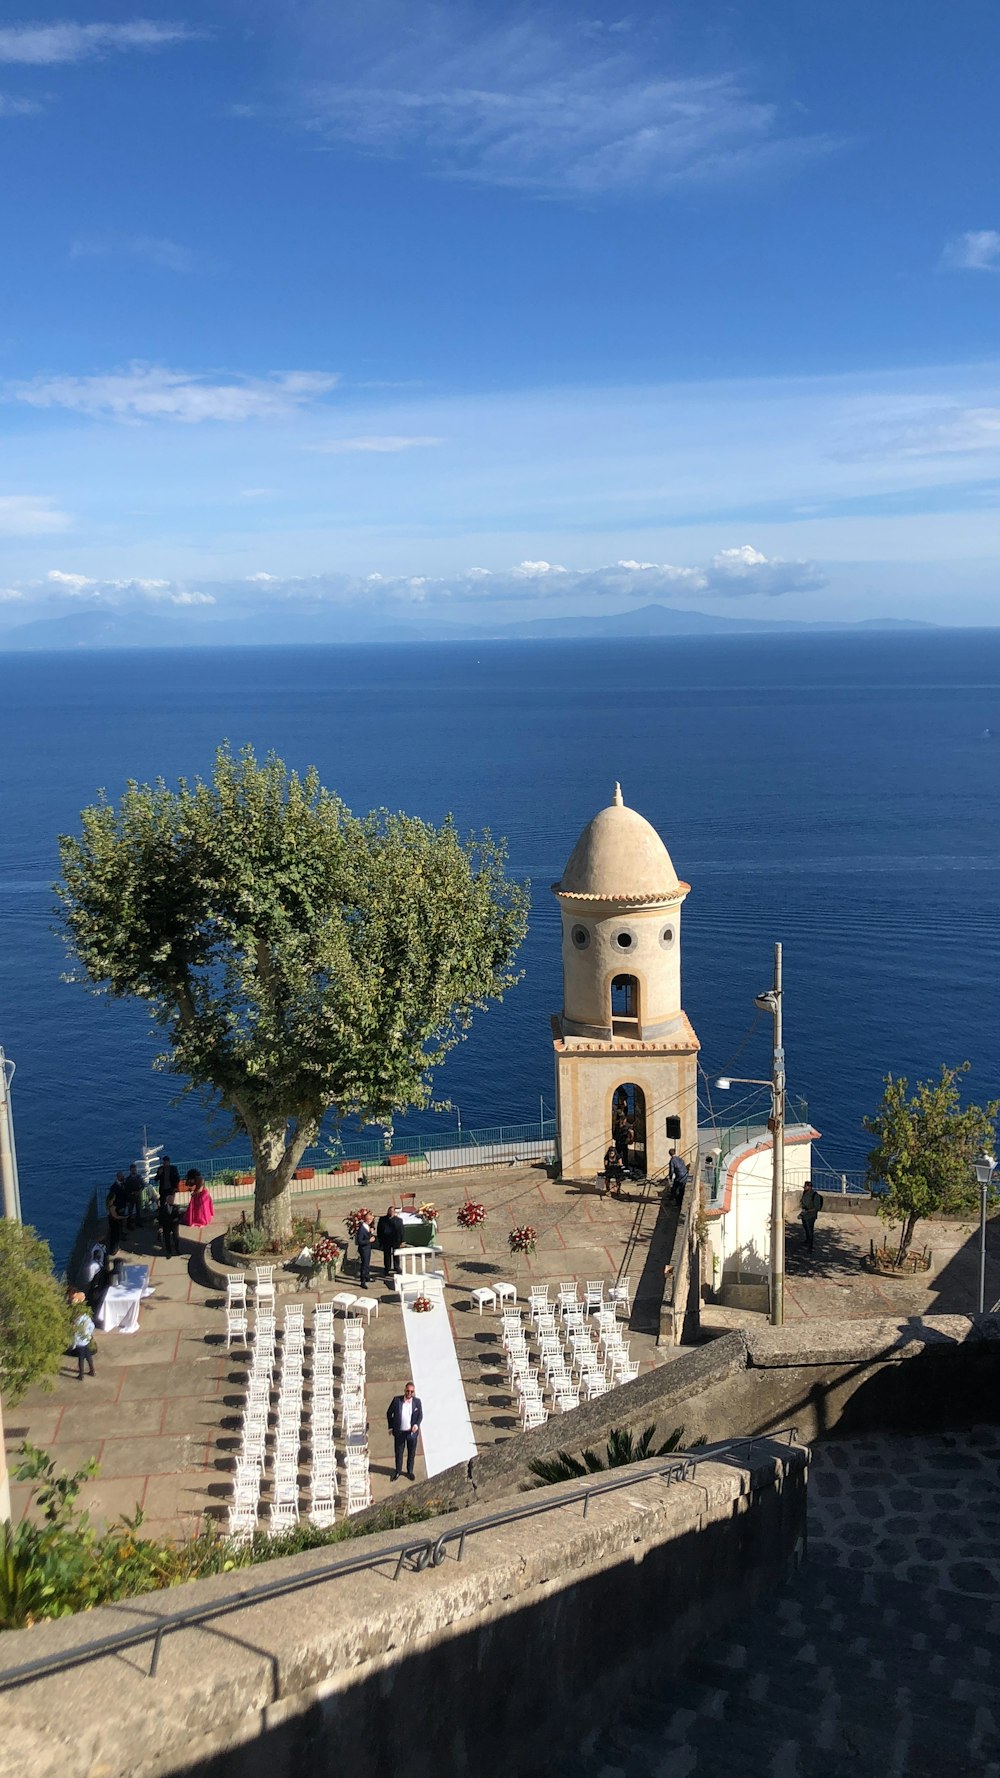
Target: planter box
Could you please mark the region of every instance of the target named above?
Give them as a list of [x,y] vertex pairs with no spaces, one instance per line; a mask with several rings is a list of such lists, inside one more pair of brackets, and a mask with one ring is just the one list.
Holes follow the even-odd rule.
[[309,1180],[315,1178],[315,1169],[312,1167],[304,1167],[294,1171],[293,1176],[293,1180]]
[[361,1171],[361,1162],[358,1160],[343,1160],[337,1164],[334,1170],[337,1173],[356,1173]]
[[388,1158],[388,1166],[395,1167],[407,1165],[410,1157],[406,1155],[391,1154]]
[[251,1173],[240,1175],[238,1182],[239,1186],[255,1186],[255,1175]]

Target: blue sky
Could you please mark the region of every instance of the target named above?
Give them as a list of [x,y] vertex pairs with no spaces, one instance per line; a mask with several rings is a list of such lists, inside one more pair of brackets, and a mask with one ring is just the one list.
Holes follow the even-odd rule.
[[997,618],[1000,437],[1000,204],[996,91],[1000,14],[988,1],[671,3],[603,13],[570,7],[370,3],[362,7],[253,1],[143,14],[123,5],[35,9],[0,25],[0,213],[5,247],[0,320],[0,626],[96,605],[221,618],[320,601],[374,614],[436,609],[446,619],[617,609],[651,597],[716,613],[822,619],[890,615],[984,624]]

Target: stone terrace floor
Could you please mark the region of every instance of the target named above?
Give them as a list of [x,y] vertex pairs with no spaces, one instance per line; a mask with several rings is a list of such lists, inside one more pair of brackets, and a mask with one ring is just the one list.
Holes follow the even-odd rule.
[[[96,1455],[101,1474],[83,1488],[82,1501],[100,1521],[142,1508],[150,1534],[186,1536],[224,1509],[244,1392],[245,1371],[239,1347],[227,1354],[221,1296],[201,1281],[200,1246],[234,1217],[233,1206],[224,1206],[209,1230],[182,1230],[182,1255],[168,1260],[155,1252],[152,1227],[128,1236],[127,1251],[151,1259],[155,1295],[145,1303],[137,1335],[99,1334],[98,1377],[77,1383],[74,1361],[66,1360],[51,1394],[37,1389],[5,1413],[9,1453],[25,1439],[52,1451],[60,1468],[74,1468]],[[528,1283],[616,1276],[629,1242],[640,1196],[635,1186],[619,1200],[602,1201],[591,1187],[550,1180],[542,1167],[522,1166],[416,1180],[419,1198],[432,1196],[439,1208],[449,1311],[476,1439],[481,1446],[516,1434],[518,1424],[506,1386],[495,1320],[472,1309],[470,1292],[493,1278],[509,1278],[525,1298]],[[881,1224],[864,1215],[825,1213],[818,1226],[815,1257],[805,1256],[797,1224],[788,1226],[787,1319],[966,1312],[975,1305],[978,1274],[975,1231],[964,1223],[935,1223],[920,1231],[934,1249],[932,1271],[909,1283],[870,1278],[858,1263]],[[385,1407],[409,1374],[399,1302],[381,1280],[381,1257],[375,1250],[371,1289],[381,1306],[366,1335],[373,1496],[377,1501],[407,1486],[391,1483],[391,1443],[385,1427]],[[628,1266],[637,1300],[630,1330],[632,1353],[647,1369],[678,1354],[655,1346],[651,1308],[676,1220],[667,1211],[652,1244],[656,1204],[648,1208]],[[390,1187],[350,1185],[326,1196],[296,1199],[301,1215],[314,1215],[317,1200],[330,1231],[343,1235],[346,1210],[366,1200],[377,1215],[384,1209]],[[514,1263],[507,1252],[507,1233],[514,1222],[530,1222],[538,1231],[537,1252]],[[702,1311],[707,1332],[753,1323],[758,1316],[709,1304]],[[486,1203],[489,1215],[482,1229],[462,1231],[454,1214],[467,1195]],[[16,1517],[30,1508],[30,1488],[15,1482],[11,1492]],[[352,1251],[344,1280],[322,1286],[321,1295],[351,1287],[357,1264]],[[991,1255],[987,1286],[991,1302],[1000,1292],[1000,1271]]]
[[[225,1205],[207,1230],[181,1230],[182,1254],[169,1260],[156,1250],[152,1226],[127,1235],[125,1252],[151,1261],[152,1296],[143,1304],[140,1330],[132,1335],[98,1332],[97,1377],[77,1382],[75,1360],[66,1359],[51,1394],[36,1389],[6,1413],[7,1449],[12,1456],[24,1438],[51,1451],[61,1469],[75,1468],[93,1455],[100,1461],[100,1475],[82,1488],[81,1501],[102,1522],[142,1507],[149,1535],[189,1535],[225,1508],[244,1392],[243,1349],[226,1350],[222,1297],[203,1282],[200,1248],[234,1218],[233,1206]],[[448,1306],[476,1438],[480,1446],[516,1433],[518,1423],[506,1385],[495,1317],[474,1311],[470,1292],[497,1277],[515,1282],[522,1300],[532,1282],[617,1277],[639,1203],[639,1188],[603,1202],[594,1190],[549,1179],[544,1168],[528,1165],[419,1180],[418,1200],[431,1197],[438,1207]],[[399,1299],[383,1282],[380,1252],[374,1249],[371,1290],[380,1303],[366,1336],[373,1497],[376,1501],[408,1486],[391,1482],[392,1450],[385,1423],[385,1407],[409,1375]],[[319,1203],[327,1228],[346,1239],[342,1220],[349,1209],[364,1202],[378,1214],[385,1208],[390,1188],[352,1185],[325,1196],[296,1198],[296,1212],[311,1217]],[[506,1236],[514,1223],[531,1223],[539,1233],[536,1253],[512,1262]],[[468,1195],[487,1204],[488,1221],[475,1231],[458,1228],[455,1211]],[[639,1282],[656,1218],[656,1202],[647,1208],[635,1253],[633,1284]],[[631,1330],[632,1352],[648,1368],[671,1354],[657,1352],[652,1334]],[[320,1287],[323,1297],[356,1286],[357,1261],[352,1247],[345,1276]],[[11,1484],[15,1517],[31,1507],[28,1484]],[[668,1212],[658,1249],[676,1218]],[[308,1306],[318,1293],[303,1292]]]

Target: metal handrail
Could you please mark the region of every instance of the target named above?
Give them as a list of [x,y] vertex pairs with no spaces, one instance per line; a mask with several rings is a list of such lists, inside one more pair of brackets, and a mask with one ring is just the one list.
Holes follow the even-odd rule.
[[[476,1534],[583,1502],[583,1518],[588,1514],[590,1499],[648,1480],[689,1481],[701,1463],[720,1459],[737,1450],[747,1449],[748,1461],[755,1444],[785,1440],[790,1447],[797,1442],[797,1429],[791,1425],[766,1434],[748,1435],[698,1452],[677,1454],[667,1463],[651,1458],[642,1475],[615,1476],[561,1493],[557,1499],[540,1498],[487,1515],[422,1542],[402,1541],[380,1550],[346,1558],[296,1575],[260,1581],[223,1600],[184,1609],[131,1628],[99,1637],[68,1650],[0,1669],[0,1692],[80,1666],[95,1659],[153,1641],[148,1677],[155,1677],[163,1639],[176,1630],[195,1627],[251,1605],[278,1598],[342,1576],[375,1569],[395,1558],[394,1581],[407,1566],[416,1573],[442,1565],[450,1543],[458,1542],[457,1560],[462,1560],[467,1538]],[[130,1600],[119,1602],[136,1609]]]

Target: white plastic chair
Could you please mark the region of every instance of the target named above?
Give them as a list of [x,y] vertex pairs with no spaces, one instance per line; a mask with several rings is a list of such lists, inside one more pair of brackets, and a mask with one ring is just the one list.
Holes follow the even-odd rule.
[[584,1312],[602,1308],[604,1300],[604,1280],[600,1279],[595,1280],[587,1279],[584,1295]]
[[245,1312],[247,1308],[247,1284],[245,1276],[239,1278],[235,1277],[228,1277],[226,1281],[226,1306],[231,1309],[242,1308]]
[[607,1297],[608,1304],[614,1307],[616,1314],[623,1309],[626,1319],[631,1313],[631,1306],[630,1277],[626,1276],[618,1282],[608,1286]]
[[248,1339],[248,1318],[245,1308],[241,1311],[232,1311],[227,1308],[227,1348],[231,1348],[234,1339],[238,1339],[244,1345]]
[[523,1430],[528,1430],[546,1423],[548,1418],[548,1413],[544,1405],[531,1401],[526,1401],[523,1405],[522,1422]]
[[557,1300],[560,1310],[565,1310],[566,1306],[570,1304],[575,1305],[579,1302],[577,1282],[575,1279],[570,1281],[560,1281],[559,1289],[557,1295]]
[[228,1535],[230,1539],[240,1542],[249,1542],[257,1528],[258,1509],[256,1504],[235,1503],[228,1508]]
[[325,1529],[333,1526],[336,1520],[336,1512],[335,1495],[329,1487],[314,1483],[310,1500],[309,1521],[315,1529]]

